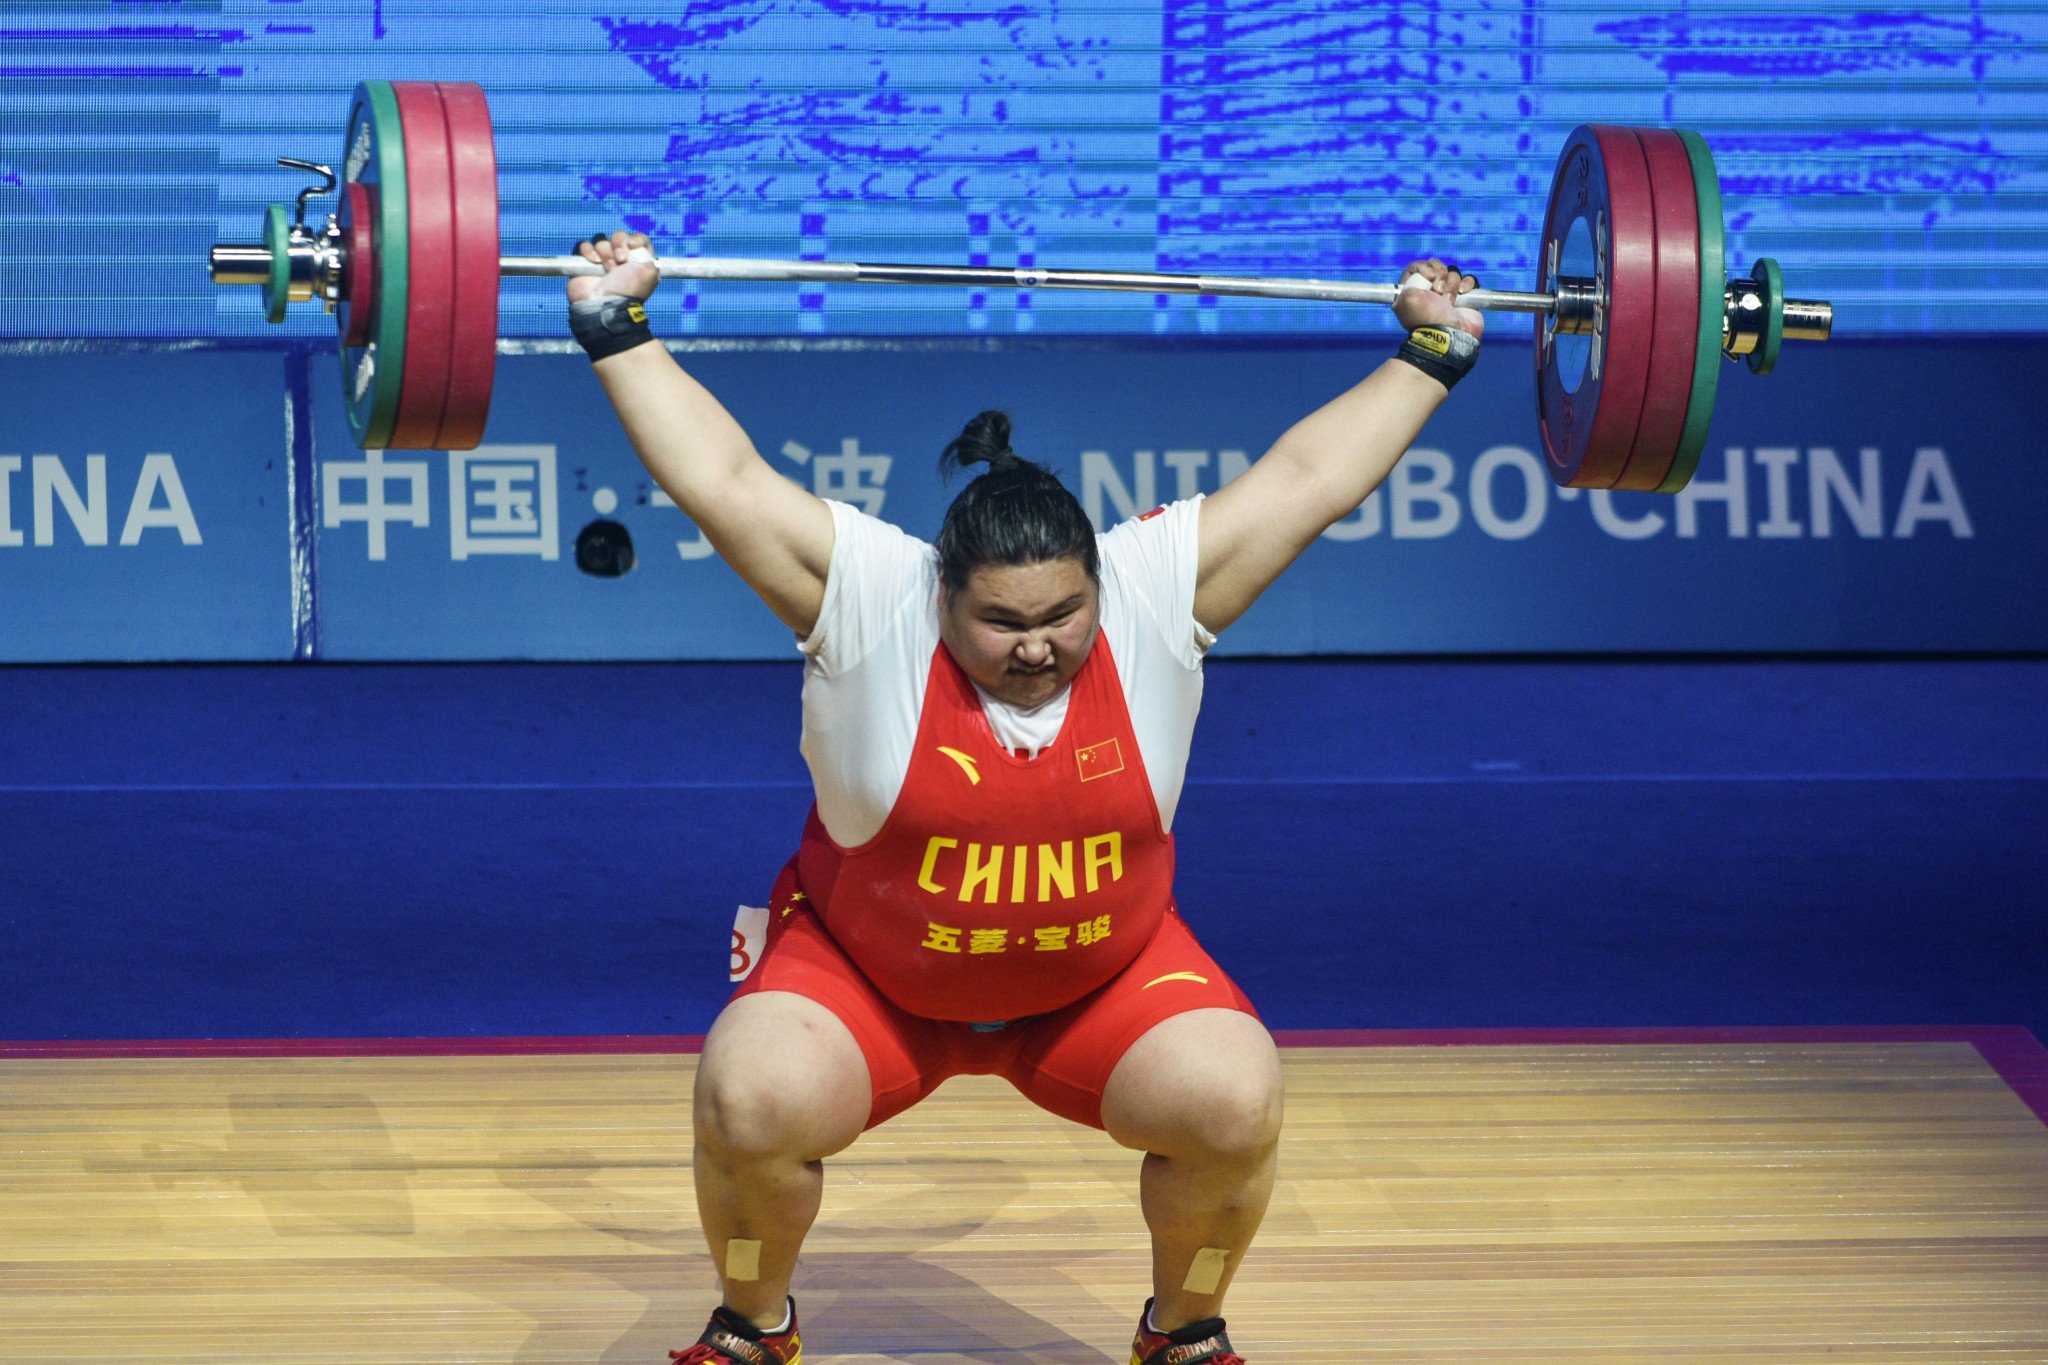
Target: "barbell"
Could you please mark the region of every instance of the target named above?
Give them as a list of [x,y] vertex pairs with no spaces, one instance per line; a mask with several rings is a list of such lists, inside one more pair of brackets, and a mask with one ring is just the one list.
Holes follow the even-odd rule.
[[[1586,124],[1569,135],[1552,179],[1533,292],[1475,289],[1460,301],[1478,309],[1535,314],[1538,424],[1550,474],[1561,486],[1678,492],[1691,478],[1704,446],[1723,355],[1767,375],[1786,340],[1827,340],[1832,328],[1831,304],[1787,298],[1777,262],[1759,258],[1748,277],[1727,277],[1719,183],[1706,141],[1692,131]],[[351,434],[362,447],[472,449],[482,438],[494,375],[499,278],[603,273],[580,256],[500,256],[494,142],[483,90],[470,83],[364,81],[352,94],[336,208],[320,229],[306,226],[307,199],[338,188],[331,167],[286,157],[278,162],[322,177],[300,193],[292,220],[280,204],[267,208],[262,243],[214,245],[210,263],[215,284],[261,286],[269,322],[281,322],[290,303],[318,299],[335,315]],[[682,257],[657,261],[662,278],[791,283],[850,283],[1118,291],[1388,304],[1401,292],[1393,283],[1058,269]]]

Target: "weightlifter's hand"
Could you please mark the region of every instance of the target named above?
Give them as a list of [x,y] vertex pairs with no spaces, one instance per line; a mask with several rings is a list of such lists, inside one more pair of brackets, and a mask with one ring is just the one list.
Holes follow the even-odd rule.
[[1418,327],[1431,326],[1454,328],[1482,338],[1485,326],[1484,315],[1479,309],[1457,306],[1455,300],[1479,286],[1477,279],[1436,258],[1410,263],[1402,272],[1402,290],[1393,306],[1401,326],[1411,331]]
[[606,236],[600,234],[578,245],[577,254],[607,268],[603,276],[571,276],[567,278],[567,295],[572,303],[591,299],[605,294],[642,300],[649,298],[660,281],[647,235],[620,230]]

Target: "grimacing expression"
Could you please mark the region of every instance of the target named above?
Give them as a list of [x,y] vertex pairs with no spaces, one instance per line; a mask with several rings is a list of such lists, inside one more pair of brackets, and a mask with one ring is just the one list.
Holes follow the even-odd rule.
[[966,584],[956,592],[941,583],[940,633],[951,654],[971,680],[1006,703],[1028,710],[1052,698],[1079,670],[1095,640],[1099,621],[1099,588],[1078,558],[1064,558],[1017,565],[983,565],[971,571]]

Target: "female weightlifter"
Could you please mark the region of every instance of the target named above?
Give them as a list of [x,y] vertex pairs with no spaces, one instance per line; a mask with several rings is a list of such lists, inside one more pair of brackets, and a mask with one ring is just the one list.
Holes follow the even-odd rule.
[[798,851],[773,886],[766,947],[708,1035],[697,1073],[694,1106],[696,1200],[724,1294],[698,1344],[670,1358],[698,1365],[798,1365],[801,1344],[789,1281],[822,1197],[823,1161],[958,1073],[1001,1074],[1033,1101],[1142,1153],[1141,1207],[1153,1241],[1153,1289],[1133,1342],[1132,1365],[1244,1365],[1227,1338],[1220,1306],[1270,1198],[1283,1105],[1278,1053],[1250,1002],[1202,949],[1174,910],[1172,824],[1201,695],[1204,651],[1325,528],[1352,512],[1381,482],[1476,355],[1483,316],[1454,302],[1477,282],[1435,259],[1411,265],[1394,311],[1411,334],[1392,360],[1289,430],[1250,469],[1216,494],[1173,504],[1099,536],[1056,476],[1010,451],[1008,417],[981,413],[943,457],[957,467],[987,463],[949,507],[935,546],[793,485],[764,461],[732,417],[653,340],[641,305],[658,283],[646,237],[619,232],[578,248],[607,272],[568,280],[572,324],[643,463],[728,563],[796,635],[806,660],[802,744],[816,793]]

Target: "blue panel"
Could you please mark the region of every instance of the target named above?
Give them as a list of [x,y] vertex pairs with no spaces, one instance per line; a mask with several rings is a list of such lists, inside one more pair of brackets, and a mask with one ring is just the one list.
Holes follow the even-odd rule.
[[[789,658],[789,636],[654,487],[580,356],[506,356],[486,447],[476,452],[358,452],[348,443],[329,357],[217,354],[0,356],[0,660],[208,658]],[[2048,470],[2026,441],[2048,421],[2048,400],[2032,384],[2048,355],[2041,343],[1922,346],[1848,342],[1800,351],[1766,382],[1731,368],[1699,477],[1678,497],[1560,491],[1542,477],[1525,389],[1528,348],[1498,342],[1380,492],[1316,543],[1222,642],[1225,653],[2048,650]],[[1101,526],[1222,484],[1298,418],[1357,379],[1371,359],[1339,347],[1109,348],[1069,345],[1031,349],[705,352],[684,357],[785,475],[930,537],[951,492],[935,476],[936,453],[982,405],[1011,408],[1021,449],[1060,468]],[[606,519],[631,535],[638,565],[623,579],[577,571],[578,534]],[[289,441],[287,393],[304,393],[315,419]]]
[[[1199,935],[1277,1027],[2016,1023],[2048,1038],[2048,920],[2039,912],[2048,848],[2048,662],[1227,662],[1214,665],[1178,818],[1180,904]],[[0,704],[36,723],[0,729],[0,1039],[703,1032],[726,997],[727,930],[735,903],[756,903],[797,839],[811,791],[797,748],[800,669],[778,665],[380,666],[14,670],[0,673]]]
[[[1778,256],[1795,295],[1834,300],[1845,335],[2048,331],[2048,17],[2034,0],[1963,0],[1791,10],[1762,0],[1698,0],[1647,9],[1610,0],[1421,0],[1037,0],[945,7],[905,0],[707,0],[695,4],[457,1],[427,5],[339,0],[26,0],[0,16],[0,336],[269,336],[254,289],[214,290],[202,266],[212,240],[254,240],[264,204],[288,201],[301,183],[277,155],[336,161],[349,91],[360,77],[481,81],[496,111],[507,252],[556,252],[596,228],[625,222],[684,253],[1392,277],[1408,257],[1439,252],[1505,286],[1528,287],[1556,152],[1574,124],[1601,122],[1698,128],[1716,149],[1727,195],[1732,263]],[[1103,295],[719,285],[676,290],[675,329],[712,335],[1361,333],[1392,326],[1381,310]],[[120,244],[125,267],[112,279],[47,272],[40,257],[58,234]],[[561,334],[553,288],[525,281],[507,288],[505,331],[518,337]],[[282,334],[309,339],[329,326],[315,311],[290,319]]]
[[0,356],[0,661],[183,659],[279,659],[292,657],[294,572],[290,546],[291,474],[281,358],[270,354]]
[[[1544,476],[1528,396],[1529,348],[1496,342],[1384,488],[1310,550],[1222,641],[1227,653],[2048,650],[2048,466],[2023,445],[2048,419],[2048,401],[2035,386],[2048,346],[1843,344],[1799,350],[1766,382],[1730,366],[1700,474],[1679,497],[1558,491]],[[506,357],[485,449],[467,454],[350,451],[331,385],[314,385],[321,459],[321,652],[331,658],[789,658],[790,637],[652,486],[581,356]],[[791,478],[931,537],[950,493],[935,475],[936,455],[981,406],[1008,406],[1021,452],[1059,467],[1100,525],[1218,486],[1301,416],[1355,382],[1378,358],[1349,348],[1099,349],[962,350],[688,354],[687,366],[728,404],[769,462]],[[639,564],[626,578],[594,579],[573,567],[578,531],[604,516],[628,529]]]

